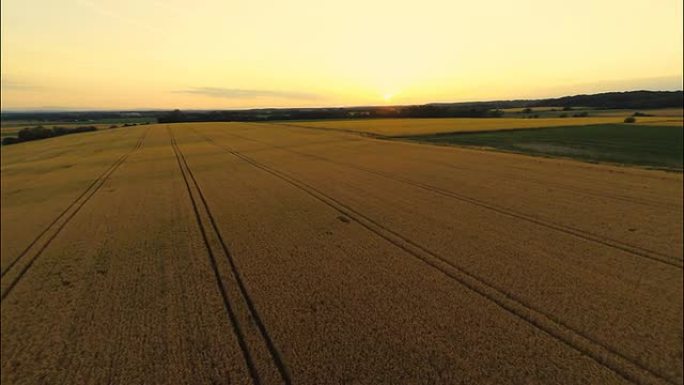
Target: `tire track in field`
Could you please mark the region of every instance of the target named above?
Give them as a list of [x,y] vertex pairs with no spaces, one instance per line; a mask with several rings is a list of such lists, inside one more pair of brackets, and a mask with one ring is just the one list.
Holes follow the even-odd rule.
[[270,124],[294,127],[298,128],[302,128],[311,130],[326,131],[357,135],[365,137],[380,139],[391,139],[393,136],[389,136],[372,132],[349,129],[328,127],[322,126],[305,126],[288,123],[267,123]]
[[[123,154],[99,176],[92,181],[90,185],[63,210],[31,243],[23,249],[20,253],[0,274],[0,278],[4,277],[5,275],[40,239],[43,235],[49,231],[52,226],[53,226],[73,208],[100,180],[104,179],[109,172],[127,155]],[[138,145],[137,141],[134,150]]]
[[496,305],[502,309],[577,351],[632,383],[643,385],[658,384],[677,384],[676,380],[672,380],[639,362],[596,340],[573,328],[557,318],[533,307],[517,296],[474,274],[443,256],[398,233],[308,184],[289,175],[257,161],[220,143],[193,129],[196,134],[212,144],[253,166],[284,181],[349,218],[371,232],[452,279]]
[[[348,129],[336,128],[320,126],[307,126],[290,123],[280,122],[276,123],[268,122],[259,123],[249,122],[244,122],[250,124],[267,124],[281,126],[286,126],[308,130],[329,131],[336,131],[342,133],[351,134],[368,138],[387,141],[391,140],[400,142],[406,144],[423,145],[427,142],[420,142],[412,140],[406,140],[407,135],[385,135],[371,132]],[[534,155],[528,155],[517,152],[511,152],[494,149],[487,149],[456,145],[447,146],[430,143],[432,146],[449,147],[455,147],[462,150],[471,151],[480,151],[497,152],[502,154],[532,156]],[[503,132],[526,130],[544,129],[544,127],[536,128],[508,129],[501,129],[478,131],[469,131],[443,132],[437,134],[469,134],[505,131]],[[581,164],[577,167],[586,168],[591,167],[589,163],[580,161],[575,161]],[[642,175],[642,177],[659,179],[661,178],[656,176]],[[618,165],[608,163],[607,165],[616,167]],[[556,159],[569,159],[560,157]],[[555,127],[546,127],[550,129]]]
[[364,172],[409,185],[453,199],[474,205],[503,215],[521,220],[552,230],[564,233],[583,240],[599,244],[631,254],[635,256],[651,260],[681,269],[684,268],[684,264],[680,258],[638,246],[629,244],[603,236],[597,235],[581,229],[541,219],[510,209],[497,206],[479,199],[474,198],[435,186],[415,181],[411,179],[361,166],[356,165],[290,149],[281,147],[255,139],[232,133],[224,133],[230,136],[271,146],[272,148],[319,160]]
[[[232,254],[227,247],[212,213],[199,184],[189,166],[185,157],[175,139],[172,129],[167,124],[167,129],[171,139],[171,143],[189,195],[195,215],[211,264],[219,291],[230,322],[239,344],[253,383],[260,384],[261,380],[254,357],[249,348],[245,334],[241,326],[234,308],[230,301],[226,285],[221,277],[217,261],[216,254],[223,254],[226,258],[240,294],[248,311],[250,318],[254,323],[262,340],[266,347],[280,378],[284,384],[288,385],[292,383],[286,366],[281,356],[258,313],[236,265]],[[210,231],[220,244],[220,249],[215,252],[211,246],[209,239]],[[205,213],[210,226],[204,225],[200,211]],[[190,186],[194,186],[195,194]]]
[[[677,204],[645,198],[632,197],[606,192],[598,192],[583,188],[564,184],[556,182],[550,182],[540,179],[528,176],[516,176],[515,180],[519,180],[523,179],[527,182],[546,187],[552,187],[556,189],[585,195],[602,199],[610,199],[652,207],[670,209],[681,209],[681,205]],[[445,167],[456,170],[474,172],[474,169],[460,166],[447,162],[422,158],[412,157],[412,160],[416,160]],[[506,178],[510,179],[510,175],[506,173],[491,169],[486,169],[487,174],[495,175],[499,178]],[[392,144],[400,141],[393,138],[384,138],[388,140],[382,140],[374,141],[374,143]],[[483,151],[470,148],[453,146],[459,149],[469,151]],[[528,172],[532,170],[521,167],[509,166],[512,168]],[[399,143],[405,143],[416,144],[416,142],[403,140]],[[274,123],[268,123],[272,125],[281,125]],[[517,155],[525,155],[518,153],[511,153]],[[300,126],[292,126],[294,127],[303,128]]]
[[[133,148],[119,158],[99,176],[73,201],[19,254],[0,275],[2,282],[2,293],[0,296],[0,301],[4,301],[18,283],[25,275],[36,260],[41,256],[44,251],[71,220],[80,210],[95,194],[104,184],[109,178],[127,159],[131,154],[141,149],[144,145],[144,141],[150,129],[148,127],[138,140]],[[36,252],[21,269],[10,283],[6,285],[7,280],[5,278],[6,274],[11,272],[25,256],[29,255],[31,250],[37,248]]]
[[[597,192],[577,187],[566,185],[560,183],[548,182],[531,177],[527,176],[523,177],[516,177],[516,179],[524,179],[526,182],[545,187],[551,187],[558,189],[603,199],[607,198],[619,201],[643,205],[644,206],[671,209],[681,209],[681,205],[644,198],[639,198],[631,197],[604,192]],[[447,162],[445,162],[423,159],[420,159],[429,163],[453,169],[463,169]],[[508,178],[508,174],[491,170],[487,170],[488,173],[497,175],[497,177]]]
[[[518,177],[515,179],[523,179],[527,182],[546,187],[552,187],[556,189],[582,194],[603,199],[610,199],[643,205],[649,207],[654,207],[670,209],[681,209],[681,205],[644,198],[638,198],[615,194],[607,192],[598,192],[558,183],[553,183],[529,177]],[[473,171],[473,169],[459,166],[447,162],[413,157],[412,159],[449,168],[451,169]],[[293,147],[303,147],[318,144],[326,144],[326,141],[316,142],[310,142],[305,145],[281,146],[274,146],[273,144],[259,141],[259,143],[269,145],[264,150],[275,148],[282,149]],[[292,124],[280,123],[256,123],[260,125],[283,126],[304,129],[317,129],[317,128]],[[373,143],[387,144],[399,141],[394,137],[380,137]],[[509,174],[497,172],[494,170],[487,170],[488,173],[497,175],[499,177],[508,178]],[[345,142],[360,141],[364,139],[356,140],[338,140],[338,142]],[[402,143],[408,143],[415,144],[414,141],[402,141]],[[474,150],[470,148],[460,147],[459,149]],[[311,156],[315,155],[301,153],[301,155]],[[527,170],[519,167],[514,167],[523,170]],[[337,141],[328,141],[334,143]],[[250,138],[245,139],[252,140]],[[513,153],[519,155],[519,153]]]

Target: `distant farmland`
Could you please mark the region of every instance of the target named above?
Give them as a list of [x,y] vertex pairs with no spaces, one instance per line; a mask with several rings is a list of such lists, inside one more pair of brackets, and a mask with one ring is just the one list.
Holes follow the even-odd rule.
[[[381,136],[399,136],[441,133],[503,130],[527,128],[537,128],[605,124],[616,124],[623,123],[625,117],[599,116],[595,117],[543,118],[446,118],[424,119],[379,119],[284,122],[282,124],[295,126],[351,132],[355,132]],[[669,117],[653,116],[636,118],[639,124],[660,124],[665,123],[682,125],[682,119]]]
[[654,116],[638,116],[635,123],[625,124],[624,119],[634,114],[623,112],[622,116],[555,118],[457,118],[435,119],[382,119],[323,121],[283,122],[277,125],[296,128],[360,134],[378,138],[407,140],[424,143],[472,146],[536,155],[565,157],[594,162],[605,162],[677,170],[682,170],[682,148],[683,120],[675,114],[677,109],[648,111]]
[[528,154],[566,157],[589,161],[607,162],[678,170],[682,171],[683,161],[683,130],[681,126],[656,125],[652,126],[632,124],[606,124],[602,125],[570,126],[535,129],[527,129],[487,132],[451,133],[408,136],[405,139],[428,143],[462,145],[491,148]]

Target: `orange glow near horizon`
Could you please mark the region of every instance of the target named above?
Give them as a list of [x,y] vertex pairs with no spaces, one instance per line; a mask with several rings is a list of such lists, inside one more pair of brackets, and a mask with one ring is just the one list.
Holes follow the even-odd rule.
[[425,103],[429,102],[547,97],[569,94],[636,89],[682,89],[682,0],[635,1],[581,0],[576,2],[529,0],[513,2],[501,0],[466,3],[436,0],[405,2],[355,0],[335,3],[310,0],[231,2],[210,0],[200,3],[175,0],[68,0],[60,3],[46,0],[2,0],[2,108],[231,108]]

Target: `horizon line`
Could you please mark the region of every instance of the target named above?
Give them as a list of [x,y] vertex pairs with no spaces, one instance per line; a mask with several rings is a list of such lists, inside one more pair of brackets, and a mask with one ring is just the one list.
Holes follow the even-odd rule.
[[107,108],[85,107],[52,107],[48,106],[42,107],[19,107],[6,109],[0,108],[0,113],[49,113],[72,112],[156,112],[180,110],[181,111],[238,111],[279,109],[283,110],[290,109],[315,109],[338,108],[362,108],[397,107],[416,106],[438,104],[458,104],[481,103],[512,102],[535,101],[590,95],[598,95],[614,93],[653,92],[684,92],[684,88],[675,90],[665,90],[643,89],[589,93],[567,94],[559,96],[536,98],[483,99],[477,100],[449,101],[435,101],[422,103],[408,104],[400,104],[384,105],[380,104],[372,105],[339,105],[317,106],[285,107],[252,107],[230,108],[181,108],[177,107],[161,108],[142,108],[138,107],[130,108]]

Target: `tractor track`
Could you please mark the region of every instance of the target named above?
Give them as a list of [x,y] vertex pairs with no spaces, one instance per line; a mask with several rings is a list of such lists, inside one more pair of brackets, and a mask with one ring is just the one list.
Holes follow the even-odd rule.
[[[649,199],[643,198],[637,198],[605,192],[596,192],[589,190],[563,184],[545,181],[526,176],[516,176],[517,180],[524,179],[526,182],[531,183],[544,187],[551,187],[557,190],[561,190],[593,197],[601,199],[611,199],[617,201],[632,203],[649,207],[669,209],[681,209],[681,205]],[[314,141],[303,144],[283,146],[276,146],[270,143],[255,140],[253,141],[268,145],[261,149],[249,150],[250,153],[276,148],[280,149],[299,148],[307,147],[313,145],[338,143],[343,142],[357,142],[366,140],[369,138],[360,138],[358,139],[319,141]],[[404,158],[436,165],[460,171],[464,170],[473,171],[473,169],[460,166],[447,162],[415,157]],[[398,143],[409,143],[413,144],[415,142],[400,141],[388,136],[387,138],[376,138],[371,143],[383,144]],[[283,126],[290,128],[313,129],[309,127],[280,123],[258,123],[258,125],[267,124],[273,126]],[[499,172],[487,168],[487,172],[500,178],[509,178],[508,174]],[[311,156],[315,157],[315,155],[301,153],[301,155]],[[472,150],[473,149],[463,147],[458,149]],[[512,167],[523,170],[530,171],[517,167]],[[244,138],[248,140],[254,140],[250,138]]]
[[[515,177],[520,180],[524,178],[525,182],[532,183],[544,187],[551,187],[558,190],[562,190],[570,192],[598,198],[601,199],[608,199],[642,205],[648,207],[670,209],[677,209],[681,210],[682,206],[665,202],[648,199],[631,197],[604,192],[600,193],[589,190],[571,186],[559,183],[547,182],[530,177],[519,177]],[[429,163],[434,164],[453,169],[461,169],[451,163],[430,160]],[[487,172],[491,173],[501,178],[509,177],[505,173],[497,172],[494,170],[487,170]]]
[[[283,383],[288,385],[292,383],[286,366],[281,356],[258,313],[246,287],[232,255],[225,242],[199,184],[191,170],[184,155],[176,142],[172,129],[167,124],[167,129],[171,139],[171,143],[192,204],[195,215],[211,264],[219,291],[230,322],[239,344],[253,383],[261,385],[261,378],[252,354],[234,308],[230,301],[226,285],[221,277],[216,257],[209,240],[208,232],[212,232],[220,245],[220,250],[226,257],[232,274],[235,279],[241,296],[248,310],[250,318],[253,320]],[[201,219],[200,205],[208,217],[210,228],[206,228]],[[193,194],[191,186],[197,191],[197,199]]]
[[34,255],[24,266],[6,288],[3,281],[3,290],[0,297],[0,301],[4,301],[14,288],[44,251],[71,220],[80,210],[95,194],[104,184],[109,178],[127,159],[132,154],[144,146],[144,141],[149,131],[149,127],[141,136],[132,149],[120,157],[88,186],[85,190],[62,211],[19,255],[15,258],[1,274],[0,278],[5,278],[5,275],[11,271],[32,249],[44,240],[43,244],[38,249]]
[[474,205],[503,215],[521,220],[552,230],[564,233],[583,240],[599,244],[631,254],[635,256],[651,260],[681,269],[684,267],[682,259],[659,252],[594,234],[581,229],[548,221],[530,216],[530,215],[494,205],[484,201],[438,187],[394,175],[389,173],[376,170],[311,154],[299,152],[288,148],[281,148],[273,144],[231,133],[225,134],[245,140],[272,146],[272,148],[311,158],[368,173],[435,193],[439,195]]
[[[649,206],[672,209],[681,209],[681,205],[673,204],[665,202],[641,198],[635,198],[619,195],[607,193],[596,193],[592,191],[573,187],[557,183],[551,183],[534,179],[530,177],[525,177],[525,181],[545,186],[551,186],[555,188],[602,198],[606,198]],[[385,136],[381,135],[377,137],[370,133],[362,132],[362,139],[358,140],[377,139],[372,142],[385,144],[394,142],[416,144],[416,142],[407,140],[401,137]],[[284,123],[265,123],[274,126],[281,126],[307,130],[340,131],[345,134],[353,134],[357,131],[349,130],[315,127]],[[453,169],[463,169],[450,163],[420,158],[419,160]],[[452,146],[463,150],[472,151],[478,151],[472,148],[459,146]],[[486,171],[492,172],[501,177],[507,177],[507,174],[501,173],[497,173],[491,169]],[[513,154],[521,155],[518,152]]]
[[344,215],[371,232],[433,268],[511,314],[575,350],[632,383],[639,384],[677,384],[675,380],[670,379],[643,364],[592,338],[566,324],[561,320],[529,305],[520,298],[475,275],[441,255],[396,232],[308,184],[289,175],[257,161],[216,141],[209,137],[192,129],[194,133],[208,142],[253,166],[280,179]]

